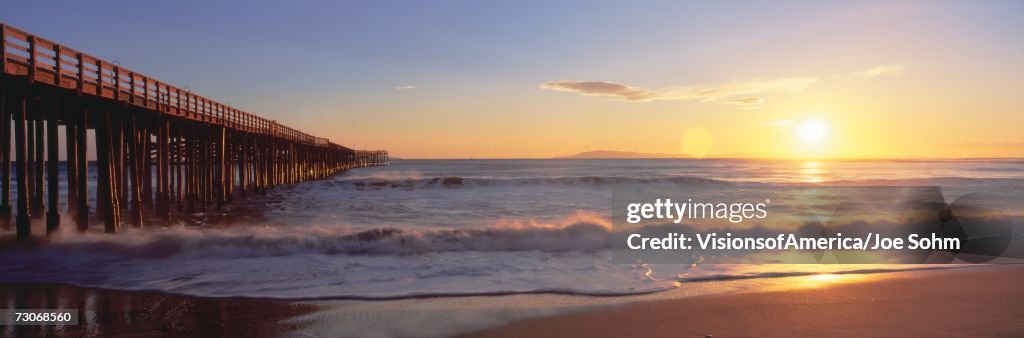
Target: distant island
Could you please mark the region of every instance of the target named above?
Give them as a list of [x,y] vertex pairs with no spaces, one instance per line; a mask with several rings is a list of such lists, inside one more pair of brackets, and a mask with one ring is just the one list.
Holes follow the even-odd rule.
[[589,151],[567,156],[555,157],[561,159],[612,159],[645,158],[690,158],[690,156],[682,154],[652,153],[633,152],[625,151],[599,150]]

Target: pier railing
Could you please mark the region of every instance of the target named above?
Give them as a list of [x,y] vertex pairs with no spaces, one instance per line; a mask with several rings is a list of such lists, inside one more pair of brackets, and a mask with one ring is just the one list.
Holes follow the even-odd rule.
[[4,24],[0,24],[2,39],[2,71],[8,74],[28,77],[29,81],[44,83],[74,91],[84,95],[91,95],[150,109],[186,119],[223,126],[248,132],[277,137],[304,144],[327,145],[330,140],[311,135],[256,115],[229,106],[163,82],[143,74]]

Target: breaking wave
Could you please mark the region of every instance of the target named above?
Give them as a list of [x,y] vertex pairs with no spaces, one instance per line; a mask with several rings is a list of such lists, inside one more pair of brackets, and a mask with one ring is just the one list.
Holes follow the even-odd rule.
[[356,228],[340,226],[278,227],[237,227],[214,229],[201,229],[179,226],[158,230],[128,230],[117,236],[101,234],[70,234],[58,236],[48,246],[47,250],[70,253],[87,252],[138,258],[195,257],[255,257],[306,254],[391,255],[403,255],[461,251],[539,251],[543,252],[592,251],[610,248],[611,223],[605,218],[581,213],[568,218],[561,223],[549,224],[533,221],[501,221],[491,226],[476,228],[452,228],[434,229],[389,227],[369,228]]
[[948,177],[913,178],[891,178],[850,180],[842,179],[807,182],[796,181],[762,182],[745,180],[737,181],[689,176],[634,177],[610,176],[575,176],[498,178],[449,176],[428,178],[415,175],[394,175],[380,176],[365,176],[347,177],[328,182],[328,184],[354,190],[378,190],[391,189],[412,190],[446,188],[537,186],[559,186],[606,187],[653,184],[659,185],[702,186],[746,186],[769,185],[798,186],[810,185],[817,186],[976,186],[997,184],[1015,186],[1024,186],[1024,179],[1014,178],[981,178],[952,176]]
[[466,187],[491,187],[545,185],[570,185],[603,186],[638,184],[646,184],[650,183],[659,184],[695,185],[731,185],[736,183],[727,181],[689,176],[677,176],[646,178],[639,178],[608,176],[572,176],[550,177],[497,178],[480,178],[476,177],[468,178],[456,176],[426,178],[416,177],[353,177],[336,180],[330,183],[358,190],[403,189],[451,188]]

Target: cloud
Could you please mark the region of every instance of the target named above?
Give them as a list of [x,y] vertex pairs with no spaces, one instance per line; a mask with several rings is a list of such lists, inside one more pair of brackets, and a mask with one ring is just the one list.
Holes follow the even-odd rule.
[[654,98],[655,94],[649,91],[626,85],[611,82],[601,81],[556,81],[541,84],[539,88],[559,91],[576,92],[586,96],[606,96],[619,97],[628,101],[648,101]]
[[897,76],[902,74],[906,71],[906,67],[904,65],[896,64],[884,64],[886,65],[881,65],[868,69],[849,74],[850,77],[860,79],[867,79],[885,76]]
[[791,78],[767,79],[733,82],[716,85],[705,85],[666,90],[661,95],[670,99],[680,99],[710,101],[715,101],[738,95],[748,95],[766,92],[798,92],[802,91],[818,80],[816,78],[806,77],[793,77]]
[[401,86],[397,86],[393,88],[396,90],[413,90],[417,88],[417,86],[413,85],[403,85]]
[[747,97],[743,98],[730,99],[722,101],[722,103],[727,104],[731,104],[735,105],[744,106],[760,105],[765,103],[765,99],[761,97]]
[[[789,78],[766,79],[732,82],[721,84],[678,87],[672,87],[654,90],[645,89],[623,84],[605,81],[558,81],[542,83],[539,88],[560,91],[575,92],[585,96],[598,96],[617,97],[625,101],[640,102],[663,100],[719,101],[735,96],[756,94],[766,92],[800,92],[815,82],[818,78],[804,77],[793,77]],[[722,101],[729,104],[759,104],[765,101],[761,98],[745,98],[741,99]]]

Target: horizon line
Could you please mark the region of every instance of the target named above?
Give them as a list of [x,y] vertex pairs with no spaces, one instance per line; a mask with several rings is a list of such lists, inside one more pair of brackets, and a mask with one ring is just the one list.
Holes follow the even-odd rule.
[[1024,160],[1024,156],[996,157],[845,157],[823,158],[798,158],[776,157],[705,157],[701,158],[691,157],[574,157],[570,156],[550,157],[437,157],[411,157],[391,156],[390,160],[649,160],[653,159],[664,160],[767,160],[790,161],[862,161],[866,160],[893,161],[909,161],[974,160]]

